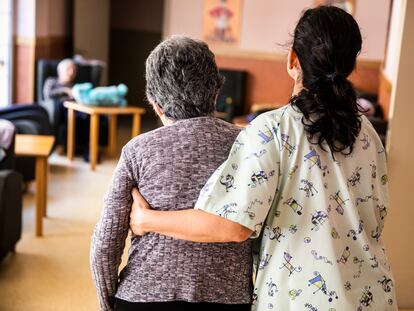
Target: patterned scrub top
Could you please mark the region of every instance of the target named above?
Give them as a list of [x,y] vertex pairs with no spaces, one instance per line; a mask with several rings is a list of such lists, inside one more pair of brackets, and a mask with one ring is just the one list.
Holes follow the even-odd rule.
[[253,294],[253,310],[309,310],[313,311],[372,310],[397,310],[393,278],[381,238],[381,234],[388,205],[386,154],[381,142],[370,122],[363,115],[361,131],[355,143],[353,153],[349,155],[335,154],[335,159],[327,152],[308,141],[302,122],[303,115],[291,105],[260,115],[238,136],[227,159],[210,178],[200,193],[196,208],[209,212],[239,223],[253,231],[252,238],[257,238],[258,252],[255,288]]

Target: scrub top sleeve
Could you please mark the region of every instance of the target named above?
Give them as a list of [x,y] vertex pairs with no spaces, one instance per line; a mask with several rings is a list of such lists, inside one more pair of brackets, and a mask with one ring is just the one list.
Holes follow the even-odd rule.
[[277,129],[259,117],[247,128],[240,133],[232,146],[228,159],[213,173],[201,191],[195,208],[217,215],[238,223],[252,230],[252,237],[258,237],[269,211],[278,186],[280,170],[278,141],[277,136]]

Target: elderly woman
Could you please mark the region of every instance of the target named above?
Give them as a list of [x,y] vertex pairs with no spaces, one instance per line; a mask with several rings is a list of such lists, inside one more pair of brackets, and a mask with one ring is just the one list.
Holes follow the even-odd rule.
[[215,62],[214,56],[205,43],[184,37],[173,37],[162,43],[152,51],[146,62],[147,98],[165,126],[134,138],[124,147],[110,187],[105,198],[105,204],[102,216],[94,232],[91,250],[91,267],[102,310],[194,310],[207,307],[216,310],[250,310],[252,288],[251,283],[251,245],[249,241],[241,243],[232,242],[219,244],[195,243],[172,238],[161,234],[151,233],[141,237],[132,237],[127,266],[118,275],[118,271],[129,228],[129,217],[132,201],[130,193],[136,185],[154,209],[165,211],[193,208],[202,187],[213,172],[226,158],[233,141],[240,131],[236,127],[213,117],[217,95],[223,82]]

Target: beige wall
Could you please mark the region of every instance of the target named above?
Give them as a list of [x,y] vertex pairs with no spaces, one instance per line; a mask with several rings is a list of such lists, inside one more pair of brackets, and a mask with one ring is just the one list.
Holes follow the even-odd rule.
[[[266,0],[254,1],[248,0],[243,2],[240,44],[238,49],[242,51],[250,51],[262,53],[282,53],[286,50],[280,46],[289,42],[291,34],[302,10],[311,7],[315,1],[309,0],[297,0],[293,1],[279,0]],[[361,57],[370,60],[383,60],[385,48],[386,34],[389,11],[390,0],[359,0],[357,4],[355,17],[360,25],[364,41]],[[164,37],[173,34],[182,34],[202,39],[203,0],[167,0],[166,4]]]
[[[108,64],[109,51],[110,17],[110,0],[74,0],[74,52],[90,59],[98,59]],[[104,68],[101,83],[105,85],[107,82],[107,68]]]
[[414,206],[413,195],[414,163],[413,159],[414,147],[414,124],[412,120],[414,113],[412,90],[412,74],[414,70],[414,0],[393,0],[401,5],[400,26],[393,28],[397,30],[395,44],[396,53],[393,61],[396,69],[391,100],[391,122],[388,143],[388,151],[390,190],[390,209],[384,233],[387,251],[396,280],[397,297],[400,308],[414,308],[414,237]]
[[68,7],[68,0],[36,0],[36,37],[53,37],[66,36],[72,31],[69,28],[69,18],[72,16],[69,16],[67,11]]

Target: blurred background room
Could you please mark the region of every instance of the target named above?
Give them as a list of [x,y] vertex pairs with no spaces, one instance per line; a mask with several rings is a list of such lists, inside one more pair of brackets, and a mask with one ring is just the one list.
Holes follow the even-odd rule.
[[104,196],[123,145],[136,135],[162,126],[145,97],[145,60],[153,48],[164,38],[179,34],[206,41],[216,56],[216,60],[226,80],[217,101],[216,116],[244,127],[262,112],[281,107],[289,102],[293,85],[286,71],[286,59],[293,29],[304,9],[323,4],[339,6],[353,15],[361,28],[363,44],[356,68],[350,78],[357,90],[360,104],[384,143],[388,154],[391,203],[384,238],[396,281],[396,291],[400,310],[414,310],[414,202],[411,185],[414,180],[414,131],[412,94],[414,65],[414,0],[107,0],[0,0],[0,311],[67,311],[98,310],[98,303],[89,268],[89,253],[91,234],[100,215]]

